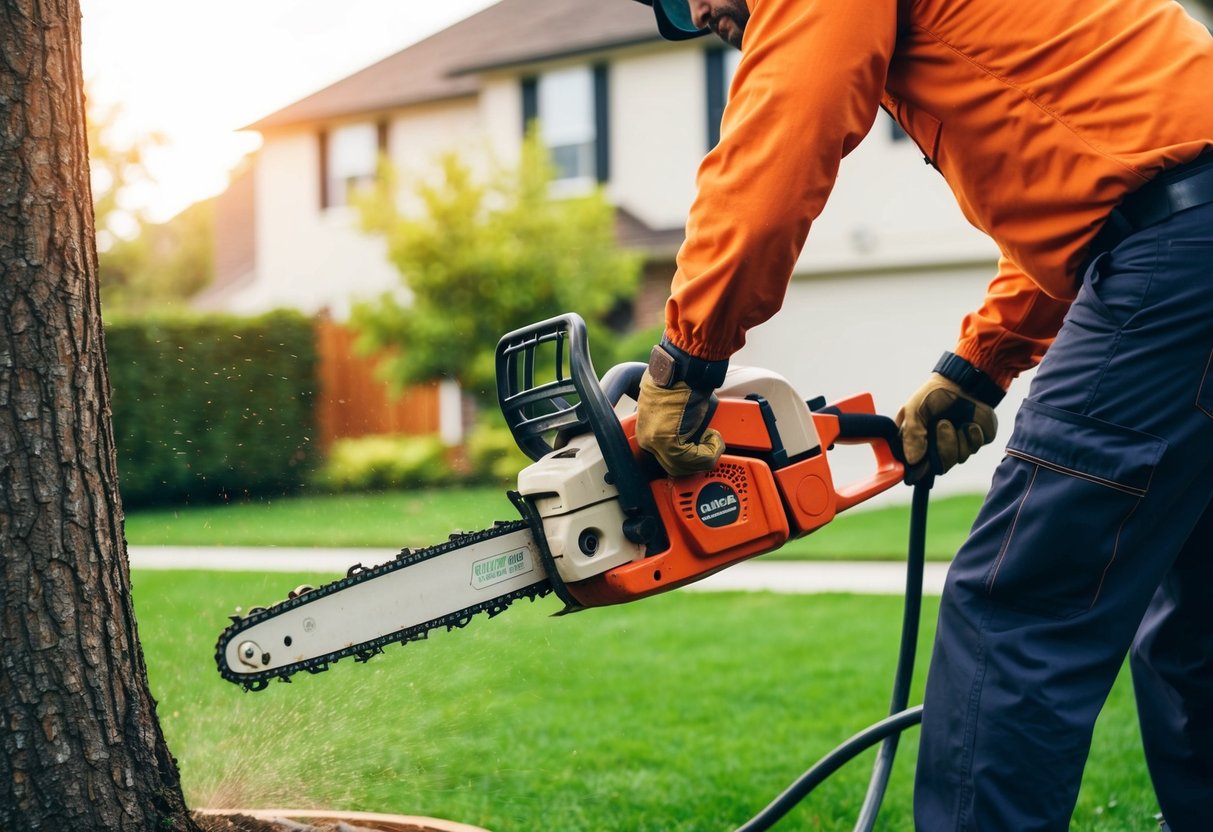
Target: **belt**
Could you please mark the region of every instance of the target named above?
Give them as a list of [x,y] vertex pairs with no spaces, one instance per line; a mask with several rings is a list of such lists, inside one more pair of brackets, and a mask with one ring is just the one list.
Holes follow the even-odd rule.
[[1120,205],[1112,210],[1107,221],[1093,241],[1088,261],[1101,253],[1109,251],[1130,235],[1165,221],[1181,211],[1213,202],[1213,153],[1206,153],[1191,161],[1165,171],[1139,189],[1127,195]]

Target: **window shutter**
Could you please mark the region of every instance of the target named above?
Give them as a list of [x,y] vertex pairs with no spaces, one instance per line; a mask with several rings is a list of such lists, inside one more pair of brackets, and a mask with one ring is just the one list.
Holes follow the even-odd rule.
[[522,117],[522,131],[524,135],[531,129],[531,125],[538,117],[538,88],[537,77],[524,77],[521,81]]
[[595,157],[597,182],[602,183],[608,182],[610,177],[610,125],[609,68],[607,64],[597,64],[593,68],[595,135]]
[[329,138],[327,130],[321,130],[318,134],[319,182],[319,206],[321,210],[328,208],[330,204],[328,164],[328,152]]
[[707,134],[707,149],[711,150],[719,143],[721,126],[727,95],[725,84],[725,65],[723,49],[710,49],[705,52]]

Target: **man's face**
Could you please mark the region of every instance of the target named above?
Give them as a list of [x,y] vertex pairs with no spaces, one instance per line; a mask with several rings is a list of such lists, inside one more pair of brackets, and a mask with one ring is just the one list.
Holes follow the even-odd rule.
[[750,13],[745,0],[688,0],[690,12],[695,25],[700,28],[708,28],[724,41],[740,50],[744,32]]

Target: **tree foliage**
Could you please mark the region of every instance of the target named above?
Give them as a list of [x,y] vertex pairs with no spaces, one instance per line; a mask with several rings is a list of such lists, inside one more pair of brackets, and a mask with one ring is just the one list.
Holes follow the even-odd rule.
[[615,240],[613,210],[599,191],[572,198],[552,197],[552,170],[545,147],[533,135],[526,140],[518,166],[499,167],[481,181],[466,162],[452,153],[442,158],[438,182],[418,181],[408,194],[419,203],[420,211],[400,211],[395,174],[387,170],[376,190],[361,201],[365,228],[386,235],[391,259],[401,273],[406,291],[356,308],[354,318],[366,349],[390,349],[383,366],[392,381],[404,385],[444,378],[456,379],[468,390],[485,398],[494,388],[493,351],[498,340],[505,332],[571,310],[586,318],[600,363],[611,358],[612,336],[604,321],[637,288],[641,264],[637,257],[620,249]]
[[123,108],[117,104],[105,106],[95,103],[86,91],[88,106],[86,123],[90,170],[98,248],[103,253],[119,241],[134,237],[146,219],[143,210],[132,202],[130,195],[135,190],[152,184],[152,177],[146,165],[146,158],[149,151],[164,144],[166,140],[162,134],[154,133],[128,138],[119,136],[118,128]]
[[114,311],[137,313],[181,303],[207,285],[214,275],[214,199],[196,203],[164,223],[152,222],[138,202],[137,193],[155,186],[155,179],[147,164],[148,155],[168,140],[157,132],[128,137],[120,134],[122,110],[120,105],[104,106],[88,102],[87,134],[101,285],[101,299],[107,315]]
[[211,282],[214,275],[214,245],[215,199],[193,204],[165,223],[143,223],[138,235],[132,239],[119,239],[106,251],[99,254],[102,305],[108,315],[114,311],[136,314],[179,306]]

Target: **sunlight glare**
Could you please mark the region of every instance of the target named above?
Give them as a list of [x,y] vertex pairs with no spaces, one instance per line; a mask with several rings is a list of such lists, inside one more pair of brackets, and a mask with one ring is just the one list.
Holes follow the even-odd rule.
[[214,195],[225,189],[231,168],[260,145],[260,135],[239,129],[485,7],[493,0],[445,0],[439,5],[412,0],[352,0],[339,4],[318,0],[259,0],[255,3],[219,0],[203,4],[178,0],[81,0],[84,74],[92,97],[99,108],[120,104],[112,139],[123,143],[156,131],[164,136],[165,145],[148,150],[146,163],[156,185],[135,191],[150,219],[166,220],[194,202]]

